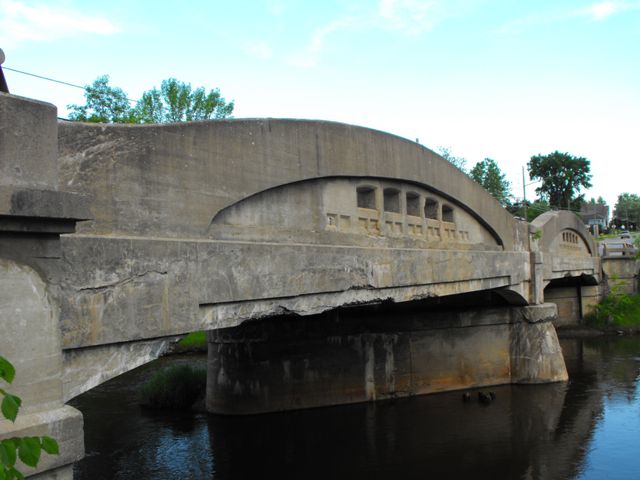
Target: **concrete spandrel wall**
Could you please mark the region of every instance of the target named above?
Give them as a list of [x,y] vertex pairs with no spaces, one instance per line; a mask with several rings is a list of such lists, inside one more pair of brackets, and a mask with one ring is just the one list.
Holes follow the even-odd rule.
[[[461,249],[501,249],[496,239],[480,222],[455,202],[427,189],[411,184],[388,180],[365,178],[326,178],[294,183],[259,193],[221,211],[213,220],[209,232],[213,238],[260,241],[296,242],[372,246]],[[358,189],[366,189],[367,199],[374,203],[364,208],[358,204]],[[392,192],[388,197],[395,202],[393,206],[385,205],[385,192]],[[425,214],[425,201],[434,206],[434,212]],[[449,209],[448,218],[442,214],[443,209]]]
[[81,225],[80,232],[96,234],[177,237],[206,237],[212,219],[223,209],[257,193],[279,186],[310,179],[328,177],[374,177],[414,182],[452,199],[484,221],[507,250],[528,248],[528,238],[517,238],[515,219],[480,186],[439,156],[419,144],[383,132],[331,122],[268,119],[264,120],[236,120],[148,126],[91,125],[62,122],[59,126],[61,186],[66,190],[94,195],[90,209],[95,220]]
[[568,256],[572,257],[577,256],[591,256],[590,250],[584,238],[576,231],[568,229],[564,229],[558,233],[549,248],[549,251],[554,252],[562,256]]

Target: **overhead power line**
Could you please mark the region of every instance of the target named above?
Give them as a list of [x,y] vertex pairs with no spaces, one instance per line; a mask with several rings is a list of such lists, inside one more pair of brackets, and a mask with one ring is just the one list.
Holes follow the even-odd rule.
[[84,90],[86,87],[82,86],[64,81],[59,80],[44,76],[12,68],[5,66],[3,68],[7,70],[22,74],[53,82],[73,87],[78,88]]
[[[11,71],[17,73],[29,76],[48,81],[80,89],[85,90],[87,87],[72,83],[32,73],[4,66],[3,65],[3,69]],[[126,100],[132,103],[137,103],[137,100],[134,100],[127,97]]]

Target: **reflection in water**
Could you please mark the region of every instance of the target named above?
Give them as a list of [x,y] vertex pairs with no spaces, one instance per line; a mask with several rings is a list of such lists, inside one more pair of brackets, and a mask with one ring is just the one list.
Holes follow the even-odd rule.
[[633,478],[640,467],[636,444],[640,430],[637,372],[640,364],[640,338],[617,338],[590,340],[566,340],[562,342],[571,379],[567,384],[494,387],[498,399],[492,404],[463,403],[458,392],[384,402],[243,417],[232,417],[168,412],[154,413],[140,410],[137,404],[137,388],[150,372],[169,363],[193,361],[193,357],[163,359],[98,387],[72,402],[84,413],[87,457],[76,466],[76,479],[208,478],[225,479],[272,477],[283,478],[476,478],[506,479]]

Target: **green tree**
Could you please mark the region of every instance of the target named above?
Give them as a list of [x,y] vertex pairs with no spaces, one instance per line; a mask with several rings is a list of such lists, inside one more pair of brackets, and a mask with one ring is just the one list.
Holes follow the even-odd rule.
[[587,188],[591,187],[590,161],[582,157],[576,157],[569,154],[556,151],[550,154],[532,156],[528,166],[530,178],[542,181],[542,185],[535,190],[543,200],[547,200],[552,207],[578,210],[585,197],[579,194],[581,187]]
[[109,77],[105,75],[95,80],[93,84],[85,86],[85,94],[86,104],[81,106],[73,104],[67,106],[70,110],[69,119],[77,121],[108,123],[160,123],[227,118],[231,116],[234,108],[234,101],[228,102],[221,96],[219,89],[210,90],[208,94],[203,86],[192,90],[191,85],[172,78],[162,81],[160,89],[154,88],[143,93],[141,99],[133,106],[123,90],[109,85]]
[[457,157],[453,155],[449,147],[438,146],[437,148],[438,152],[444,159],[448,161],[457,168],[464,173],[468,174],[466,165],[467,163],[466,159],[462,157]]
[[[24,479],[23,474],[15,468],[18,457],[26,466],[37,467],[42,450],[49,454],[59,454],[59,446],[55,440],[47,436],[33,437],[13,437],[0,441],[0,480],[19,480]],[[5,419],[15,422],[22,402],[20,398],[0,388],[0,397],[2,397],[1,408],[2,415]],[[0,379],[11,385],[15,376],[15,370],[12,364],[0,355]]]
[[133,108],[131,107],[130,102],[123,90],[117,87],[111,87],[109,84],[109,79],[108,75],[104,75],[97,78],[92,85],[85,86],[85,94],[86,104],[82,106],[74,104],[68,105],[67,108],[71,111],[69,115],[70,120],[87,122],[104,123],[137,123]]
[[632,224],[637,227],[640,222],[640,198],[637,194],[623,193],[618,196],[618,198],[614,208],[614,216],[620,225],[625,224],[628,228],[631,223]]
[[162,81],[160,91],[155,87],[151,90],[144,92],[135,109],[137,117],[141,123],[156,123],[175,122],[229,118],[234,110],[234,101],[227,103],[218,89],[210,90],[208,94],[202,86],[192,91],[191,85],[179,81],[174,78]]
[[489,158],[486,158],[478,163],[470,170],[470,175],[475,181],[481,185],[495,198],[504,206],[509,206],[511,194],[510,192],[510,183],[506,180],[506,176],[500,169],[495,161]]

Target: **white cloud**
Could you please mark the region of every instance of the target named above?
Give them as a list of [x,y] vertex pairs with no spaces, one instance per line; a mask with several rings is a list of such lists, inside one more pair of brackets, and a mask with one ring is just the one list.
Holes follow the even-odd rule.
[[341,16],[318,28],[312,34],[310,40],[306,46],[288,57],[288,62],[293,65],[304,68],[310,68],[317,65],[319,55],[323,49],[328,38],[334,33],[345,30],[384,30],[397,32],[407,35],[416,36],[431,30],[436,22],[436,11],[437,3],[432,0],[378,0],[377,8],[369,11],[364,11],[346,16]]
[[273,51],[269,44],[263,41],[252,42],[246,43],[244,48],[247,53],[251,56],[264,61],[271,59],[273,55]]
[[380,0],[378,10],[381,27],[389,29],[402,31],[411,35],[415,35],[423,33],[432,29],[435,22],[436,1],[406,0]]
[[602,2],[591,5],[582,11],[586,15],[590,17],[594,20],[600,20],[605,18],[619,11],[620,5],[613,2]]
[[31,41],[51,41],[83,34],[111,35],[118,31],[117,27],[110,21],[104,17],[87,15],[77,11],[46,5],[42,3],[29,3],[19,0],[0,0],[0,39],[4,46],[14,46],[21,43]]
[[343,17],[332,21],[325,25],[316,29],[313,33],[308,44],[292,54],[287,58],[287,62],[294,66],[302,68],[311,68],[317,66],[319,54],[324,47],[327,37],[335,32],[346,29],[355,29],[365,27],[369,22],[362,17]]
[[578,16],[583,16],[595,21],[602,20],[613,15],[624,11],[640,9],[640,3],[636,2],[632,3],[627,2],[605,1],[604,2],[594,3],[583,9],[579,10],[574,13]]
[[627,11],[636,10],[640,10],[640,2],[606,1],[591,4],[584,8],[576,10],[554,10],[531,15],[510,21],[499,28],[496,33],[507,34],[519,33],[527,28],[539,25],[546,25],[571,20],[578,18],[585,18],[595,21],[600,21],[617,14]]

